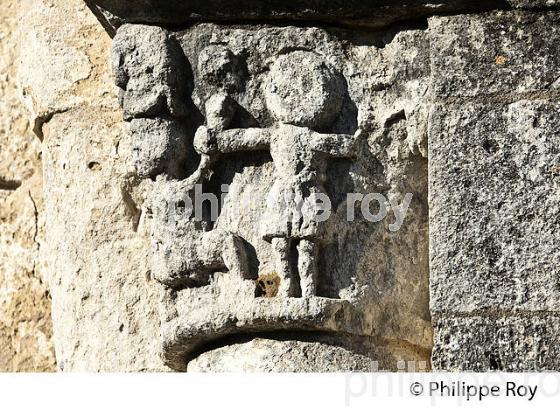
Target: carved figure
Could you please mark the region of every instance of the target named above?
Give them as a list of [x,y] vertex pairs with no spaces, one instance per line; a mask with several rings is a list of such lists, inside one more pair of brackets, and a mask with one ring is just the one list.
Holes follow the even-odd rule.
[[[294,267],[290,264],[292,244],[296,240],[301,291],[301,296],[310,297],[316,295],[317,275],[317,239],[320,235],[320,213],[324,210],[316,204],[317,194],[326,194],[323,185],[328,159],[335,157],[354,157],[358,135],[332,134],[314,131],[327,127],[333,122],[340,110],[343,93],[341,81],[319,56],[311,52],[297,51],[280,57],[272,68],[267,85],[266,100],[268,108],[279,123],[270,128],[226,129],[222,126],[212,128],[205,126],[199,128],[195,137],[195,151],[214,160],[221,154],[243,151],[270,150],[275,169],[275,181],[269,192],[266,215],[261,222],[260,231],[263,238],[271,243],[276,255],[276,264],[281,281],[278,292],[279,296],[299,296],[299,290],[293,276]],[[227,97],[217,97],[209,101],[215,112],[227,112]]]

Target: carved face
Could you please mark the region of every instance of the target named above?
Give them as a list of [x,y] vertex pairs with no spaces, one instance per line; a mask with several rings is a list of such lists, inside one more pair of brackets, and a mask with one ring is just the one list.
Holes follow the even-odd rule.
[[279,122],[315,129],[330,126],[340,112],[344,93],[344,85],[339,75],[317,53],[306,51],[295,51],[281,56],[276,60],[271,68],[265,92],[267,107]]
[[199,76],[201,81],[211,86],[214,92],[218,91],[235,92],[239,91],[242,87],[241,68],[237,57],[226,47],[222,45],[211,45],[204,48],[199,55],[197,67]]
[[[187,67],[181,58],[182,54],[179,47],[166,31],[157,27],[146,28],[135,25],[125,25],[118,31],[113,43],[112,57],[113,69],[117,84],[123,91],[121,97],[125,118],[154,117],[163,112],[167,111],[176,116],[182,116],[186,114],[184,99],[188,83],[186,77]],[[153,50],[159,50],[156,54]]]

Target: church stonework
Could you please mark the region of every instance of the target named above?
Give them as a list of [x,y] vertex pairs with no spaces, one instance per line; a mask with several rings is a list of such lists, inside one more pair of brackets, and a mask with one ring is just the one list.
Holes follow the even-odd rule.
[[[0,202],[5,205],[0,213],[0,291],[4,296],[0,313],[0,370],[123,371],[253,371],[282,372],[471,370],[538,371],[560,369],[559,192],[560,4],[559,0],[399,1],[238,0],[233,3],[215,0],[8,0],[0,55],[0,92],[10,104],[0,114]],[[33,21],[16,35],[21,21]]]
[[[197,25],[185,31],[170,32],[158,27],[129,24],[119,27],[113,42],[113,68],[131,135],[129,169],[139,178],[150,179],[150,193],[144,211],[150,215],[151,272],[166,292],[161,302],[162,349],[166,364],[181,371],[202,352],[246,338],[285,339],[301,343],[316,342],[326,350],[336,348],[355,359],[339,370],[368,370],[376,360],[381,368],[395,371],[398,361],[415,361],[428,368],[431,340],[431,326],[428,308],[426,131],[428,74],[425,30],[412,30],[394,35],[358,35],[352,31],[294,27]],[[383,221],[371,222],[362,217],[359,206],[348,201],[348,194],[381,194],[398,205],[412,193],[410,207],[399,230],[390,229],[396,218],[391,210]],[[321,219],[314,198],[320,194],[328,198],[330,217]],[[220,198],[219,212],[212,212],[210,199],[195,209],[208,194]],[[356,217],[348,221],[348,207],[352,206]]]

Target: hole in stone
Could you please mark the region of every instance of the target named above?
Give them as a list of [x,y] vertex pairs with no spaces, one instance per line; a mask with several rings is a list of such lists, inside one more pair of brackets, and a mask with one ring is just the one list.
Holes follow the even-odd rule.
[[0,178],[0,190],[5,190],[12,191],[17,189],[22,185],[22,181],[12,180],[7,180]]
[[293,293],[289,296],[294,297],[298,297],[296,298],[302,297],[301,281],[300,277],[300,273],[298,267],[299,257],[299,253],[297,247],[300,241],[298,240],[292,240],[290,244],[290,256],[291,276],[293,283],[292,287]]
[[496,142],[490,140],[486,140],[482,143],[482,147],[487,153],[492,154],[498,151],[498,146],[496,143]]
[[497,354],[489,352],[487,352],[486,355],[488,357],[489,361],[489,366],[490,370],[503,370],[503,366],[500,358]]
[[88,168],[93,171],[97,171],[101,169],[101,164],[95,161],[92,161],[87,164]]

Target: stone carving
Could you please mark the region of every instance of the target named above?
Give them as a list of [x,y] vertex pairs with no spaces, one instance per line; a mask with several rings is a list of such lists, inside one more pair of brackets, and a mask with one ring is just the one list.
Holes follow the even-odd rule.
[[[0,124],[0,193],[6,200],[0,207],[0,235],[5,304],[2,358],[32,365],[41,355],[29,350],[34,323],[45,324],[46,314],[28,315],[29,283],[37,291],[38,301],[51,301],[57,368],[66,371],[165,370],[157,354],[161,348],[167,364],[179,370],[368,370],[372,359],[392,370],[397,359],[427,359],[431,347],[430,318],[434,333],[432,366],[447,370],[552,370],[560,368],[558,189],[560,170],[558,142],[560,48],[552,46],[560,35],[560,0],[411,1],[223,0],[85,0],[110,34],[106,35],[82,0],[6,1],[3,8],[0,79],[5,115]],[[291,136],[301,132],[302,143],[290,146],[299,156],[311,150],[310,134],[351,136],[357,139],[352,157],[321,157],[312,166],[325,169],[311,186],[324,190],[332,204],[332,215],[304,238],[316,246],[309,252],[297,248],[302,238],[289,232],[278,237],[291,242],[286,265],[294,292],[286,298],[277,252],[261,227],[269,220],[267,201],[280,168],[272,155],[271,134],[283,125]],[[362,204],[349,202],[348,193],[364,194],[376,191],[390,203],[411,192],[414,198],[400,220],[390,207],[388,217],[374,224],[361,218]],[[220,153],[212,147],[226,134],[267,133],[262,149]],[[171,210],[186,214],[187,200],[199,196],[197,192],[225,197],[214,216],[207,201],[199,217],[172,218]],[[122,92],[125,125],[108,81],[105,50],[115,34],[115,77]],[[298,260],[303,253],[315,255],[315,295],[304,296]],[[427,309],[427,202],[430,208],[431,318]],[[285,82],[275,93],[287,106],[276,116],[270,94],[274,78]],[[210,153],[195,150],[195,136],[208,130]],[[317,106],[327,113],[319,128],[306,122]],[[427,132],[430,136],[430,197],[427,201]],[[325,101],[312,90],[324,85],[334,91]],[[294,84],[305,70],[314,72],[313,81]],[[44,209],[39,199],[40,171],[44,169]],[[22,98],[29,111],[29,125],[17,100]],[[296,181],[280,186],[287,191],[301,189]],[[197,24],[223,19],[228,25]],[[43,143],[32,143],[31,129]],[[353,210],[358,216],[351,222],[346,213]],[[48,347],[40,331],[39,346]],[[56,360],[46,351],[49,367]],[[360,31],[365,24],[378,30]],[[161,297],[161,312],[153,308]],[[304,63],[291,64],[295,55]]]
[[[169,366],[181,370],[211,343],[225,344],[229,337],[278,334],[303,343],[311,336],[318,346],[334,344],[356,358],[351,363],[365,363],[369,357],[392,369],[399,359],[428,360],[430,341],[427,299],[427,224],[425,164],[425,129],[426,59],[420,64],[401,58],[400,49],[413,45],[421,55],[424,35],[420,29],[404,33],[381,49],[376,35],[360,39],[345,31],[333,33],[314,28],[247,27],[231,28],[202,24],[185,31],[171,33],[157,27],[123,25],[114,39],[114,63],[117,85],[122,89],[125,118],[131,122],[129,161],[133,174],[149,182],[149,196],[144,206],[149,218],[152,246],[152,275],[168,290],[161,303],[163,357]],[[347,200],[347,194],[383,193],[392,205],[410,191],[417,196],[413,211],[416,218],[400,231],[389,235],[391,221],[368,222],[362,215],[347,220],[360,207]],[[320,197],[328,202],[328,215],[323,220],[325,209]],[[211,195],[224,199],[213,205]],[[408,256],[397,256],[406,247]]]
[[[271,128],[257,128],[218,130],[203,126],[199,128],[195,137],[195,148],[199,154],[210,157],[222,154],[244,151],[270,150],[274,166],[274,182],[267,196],[266,210],[259,226],[262,237],[272,244],[277,272],[280,276],[279,296],[316,296],[318,236],[320,227],[318,220],[322,209],[316,207],[316,193],[326,194],[321,180],[325,174],[328,158],[350,158],[356,155],[356,137],[342,134],[322,134],[311,130],[330,125],[339,113],[342,102],[342,83],[318,56],[311,52],[297,51],[280,57],[272,67],[265,93],[266,106],[279,123]],[[224,107],[229,98],[220,97],[218,101],[211,100],[210,108],[216,112],[209,112],[209,118],[220,118],[220,113],[229,111]],[[293,241],[297,241],[297,266],[291,265],[291,246]],[[292,277],[296,269],[299,273],[300,290]]]
[[[180,164],[186,159],[187,149],[184,130],[181,123],[178,119],[187,115],[187,109],[185,104],[187,93],[187,79],[186,66],[181,59],[182,53],[178,44],[162,28],[151,28],[145,31],[141,26],[124,26],[115,39],[112,57],[113,70],[116,84],[121,90],[121,102],[125,119],[131,121],[132,144],[130,161],[136,173],[141,177],[147,177],[162,173],[178,176],[180,172]],[[160,52],[154,53],[154,48]]]

